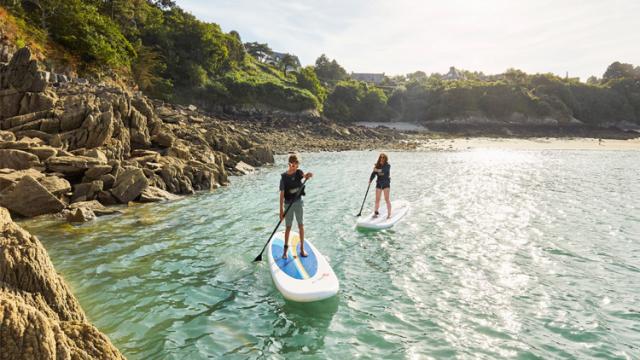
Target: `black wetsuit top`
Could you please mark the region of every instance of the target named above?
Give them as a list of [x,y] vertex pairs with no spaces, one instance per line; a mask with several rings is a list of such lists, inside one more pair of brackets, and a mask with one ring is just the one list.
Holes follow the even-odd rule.
[[370,177],[371,182],[377,175],[376,187],[382,189],[390,187],[390,164],[386,163],[381,169],[376,168],[372,173]]

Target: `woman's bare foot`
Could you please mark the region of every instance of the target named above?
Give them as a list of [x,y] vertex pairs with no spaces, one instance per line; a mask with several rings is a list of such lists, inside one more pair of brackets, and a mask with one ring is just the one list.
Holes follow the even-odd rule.
[[388,214],[387,219],[390,219],[391,217],[391,215],[389,215]]
[[288,259],[288,255],[287,254],[288,250],[288,246],[286,245],[285,244],[283,251],[282,259]]
[[301,257],[306,257],[308,256],[308,252],[307,254],[304,249],[301,249],[300,254]]

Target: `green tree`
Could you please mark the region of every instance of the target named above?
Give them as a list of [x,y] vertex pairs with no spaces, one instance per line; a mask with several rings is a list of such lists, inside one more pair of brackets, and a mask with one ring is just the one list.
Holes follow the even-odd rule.
[[587,79],[586,83],[590,85],[597,85],[601,82],[600,81],[596,76],[591,76]]
[[330,60],[324,53],[315,61],[315,70],[318,77],[321,81],[332,84],[347,78],[347,73],[345,69],[337,63],[336,59]]
[[303,89],[307,89],[308,90],[317,97],[322,104],[326,98],[326,90],[321,84],[312,66],[307,66],[296,73],[296,78],[297,86]]
[[619,78],[629,78],[640,77],[640,71],[637,71],[632,64],[622,63],[617,61],[608,66],[608,67],[603,75],[603,80],[606,81]]
[[272,49],[265,43],[252,42],[248,43],[245,43],[244,46],[247,52],[255,58],[259,60],[259,61],[263,61],[268,55],[272,54]]

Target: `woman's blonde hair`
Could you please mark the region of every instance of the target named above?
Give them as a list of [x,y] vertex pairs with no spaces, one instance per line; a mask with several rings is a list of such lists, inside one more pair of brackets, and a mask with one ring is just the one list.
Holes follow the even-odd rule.
[[[384,153],[380,153],[380,154],[377,161],[375,165],[376,168],[383,168],[381,167],[385,164],[388,164],[388,158],[386,154]],[[384,164],[383,161],[382,161],[384,158]]]

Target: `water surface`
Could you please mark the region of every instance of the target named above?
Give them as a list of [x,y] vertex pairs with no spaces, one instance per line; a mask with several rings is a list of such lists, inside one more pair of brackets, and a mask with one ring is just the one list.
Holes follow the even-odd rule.
[[[232,186],[169,203],[134,206],[119,216],[102,218],[79,226],[34,220],[21,224],[41,238],[59,272],[69,282],[91,321],[100,328],[129,359],[284,358],[335,359],[510,358],[627,359],[640,357],[640,201],[638,152],[474,150],[459,152],[389,153],[392,170],[392,197],[410,201],[412,209],[399,226],[383,232],[360,232],[353,229],[376,152],[303,154],[302,168],[317,174],[308,185],[305,206],[306,235],[328,257],[342,285],[336,298],[313,304],[287,303],[273,286],[266,263],[252,263],[277,222],[277,186],[286,158],[249,176],[232,178]],[[370,209],[373,198],[370,193],[366,208]]]

